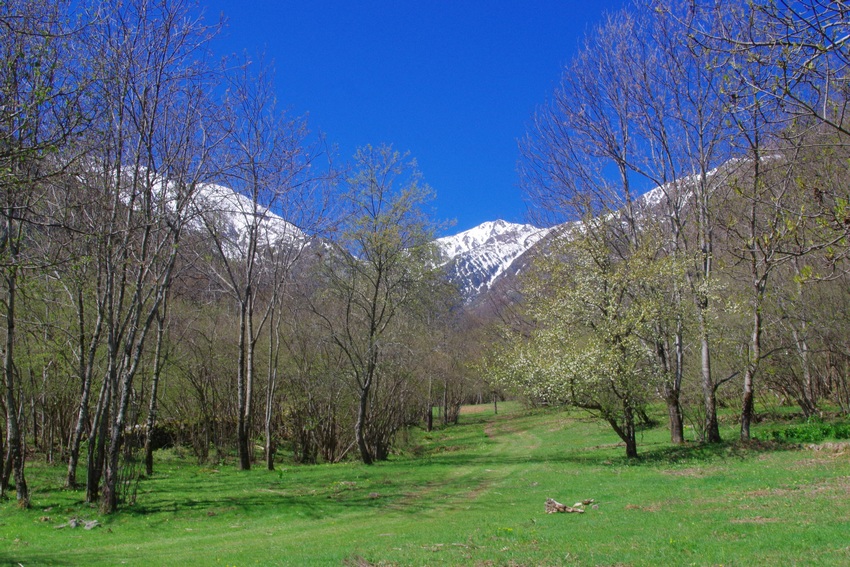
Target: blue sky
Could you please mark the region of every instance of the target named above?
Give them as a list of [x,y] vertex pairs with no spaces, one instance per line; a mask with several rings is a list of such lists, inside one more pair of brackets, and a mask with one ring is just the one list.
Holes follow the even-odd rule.
[[297,115],[308,114],[309,128],[323,132],[329,141],[337,145],[340,158],[349,159],[360,145],[388,143],[416,158],[425,180],[436,192],[435,215],[439,221],[456,220],[455,226],[442,232],[450,235],[492,219],[526,222],[526,208],[516,175],[517,140],[522,137],[536,107],[545,102],[557,85],[563,65],[567,63],[587,30],[600,21],[604,12],[621,8],[623,0],[547,1],[423,0],[394,1],[386,0],[341,1],[200,0],[210,20],[225,15],[228,25],[216,43],[219,53],[265,53],[266,60],[274,63],[279,103]]

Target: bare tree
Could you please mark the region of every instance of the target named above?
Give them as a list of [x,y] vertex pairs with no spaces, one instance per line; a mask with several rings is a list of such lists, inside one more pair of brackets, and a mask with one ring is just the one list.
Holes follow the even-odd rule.
[[774,107],[776,116],[787,124],[803,118],[803,123],[825,125],[845,135],[850,134],[846,118],[849,103],[848,76],[850,69],[850,25],[847,2],[826,0],[758,0],[751,2],[739,2],[706,4],[703,9],[714,10],[716,25],[711,29],[693,29],[696,38],[716,51],[730,54],[739,61],[747,61],[769,70],[766,74],[755,75],[745,70],[753,65],[730,66],[729,70],[767,107]]
[[131,400],[134,394],[134,379],[143,360],[147,339],[171,285],[180,243],[191,213],[190,204],[205,171],[207,143],[197,141],[204,139],[203,95],[208,72],[204,62],[204,44],[215,31],[190,14],[187,3],[141,0],[103,8],[88,42],[96,76],[100,144],[92,161],[96,166],[91,184],[100,193],[107,212],[98,230],[104,242],[98,260],[103,265],[102,305],[104,322],[106,375],[98,404],[90,446],[97,449],[89,458],[88,496],[93,499],[97,494],[98,463],[102,462],[104,479],[101,508],[106,514],[115,511],[119,501],[120,460]]
[[[823,249],[839,245],[843,235],[834,231],[825,233],[817,228],[819,223],[815,204],[806,191],[800,191],[801,146],[780,148],[759,142],[770,134],[751,121],[742,131],[742,137],[749,146],[749,159],[729,184],[730,195],[727,201],[741,206],[729,211],[721,223],[728,236],[726,249],[742,269],[747,289],[747,309],[751,323],[743,370],[743,388],[740,437],[745,440],[750,439],[750,427],[754,420],[755,380],[762,364],[772,351],[765,348],[764,336],[768,328],[768,294],[781,294],[776,279],[782,267],[790,264],[798,269],[785,275],[801,285],[805,280],[797,262]],[[798,328],[792,325],[793,340],[807,374],[808,347]],[[808,376],[803,398],[811,399],[811,376]],[[788,346],[781,343],[774,348],[784,350]]]
[[[222,161],[225,165],[220,179],[224,187],[211,188],[201,206],[203,219],[215,247],[217,262],[211,265],[214,275],[229,291],[239,307],[237,382],[237,449],[240,469],[248,470],[251,465],[250,433],[253,417],[253,403],[256,378],[256,346],[279,301],[281,284],[289,268],[309,241],[306,231],[315,229],[327,205],[327,194],[310,170],[321,149],[307,145],[305,120],[298,118],[292,119],[277,109],[272,79],[264,67],[253,74],[251,66],[247,64],[229,76],[229,88],[225,99],[226,119]],[[264,279],[274,290],[266,303],[258,303],[260,283]]]
[[305,240],[296,246],[278,246],[266,248],[262,259],[264,266],[264,276],[260,284],[269,309],[268,324],[268,352],[265,409],[264,414],[265,459],[268,470],[274,470],[274,460],[276,449],[276,441],[275,420],[281,417],[278,410],[280,375],[284,366],[282,358],[288,354],[296,354],[285,348],[293,344],[289,337],[284,336],[291,328],[286,318],[298,318],[298,313],[293,313],[290,306],[292,302],[293,270],[303,252],[310,247],[309,241]]
[[0,153],[0,273],[3,295],[1,305],[5,322],[3,351],[4,405],[6,412],[6,455],[0,478],[0,494],[5,494],[8,484],[8,470],[13,471],[18,502],[21,507],[29,507],[29,493],[24,471],[23,425],[20,420],[22,404],[19,394],[20,369],[16,356],[19,285],[28,272],[44,264],[28,253],[34,235],[47,225],[46,180],[60,172],[65,164],[54,156],[64,152],[73,135],[81,128],[83,114],[78,104],[81,90],[70,69],[72,63],[69,52],[73,34],[63,22],[64,4],[43,2],[4,2],[0,8],[0,27],[4,31],[0,54]]
[[[712,369],[712,342],[711,321],[717,298],[717,283],[715,269],[716,210],[719,189],[734,169],[729,141],[732,132],[725,116],[727,106],[723,91],[727,60],[693,38],[700,33],[711,34],[722,26],[713,12],[699,3],[686,4],[665,1],[644,5],[654,14],[648,35],[655,54],[655,65],[647,66],[639,87],[640,106],[646,110],[641,121],[651,150],[639,169],[659,186],[671,234],[671,252],[688,263],[686,271],[689,290],[697,313],[704,423],[702,435],[709,442],[720,441],[716,398],[717,390],[728,378],[718,379]],[[683,336],[680,329],[676,334],[676,359],[681,361]]]
[[[101,239],[97,238],[96,228],[102,226],[99,220],[104,211],[96,200],[84,197],[88,193],[82,189],[66,181],[63,185],[65,199],[57,201],[68,214],[61,224],[69,233],[68,243],[73,255],[83,260],[70,262],[55,269],[56,278],[64,288],[74,309],[76,330],[74,344],[78,366],[79,394],[75,423],[70,436],[68,451],[68,466],[65,484],[69,488],[77,488],[77,472],[82,441],[87,431],[92,391],[96,370],[96,356],[102,344],[105,308],[101,291],[103,283],[103,263],[87,260],[99,256]],[[78,178],[88,178],[85,164],[81,164]]]
[[747,266],[751,328],[743,374],[743,393],[741,417],[741,439],[748,439],[754,415],[754,380],[765,355],[763,344],[765,303],[772,275],[781,265],[838,242],[835,233],[812,240],[813,233],[806,228],[813,225],[812,201],[800,185],[798,169],[802,162],[803,145],[812,138],[810,127],[818,124],[836,127],[841,135],[844,111],[847,101],[845,89],[847,62],[844,51],[850,26],[845,20],[846,7],[830,6],[817,0],[803,2],[736,2],[704,8],[711,17],[711,27],[696,26],[690,21],[688,28],[700,47],[722,63],[725,71],[722,92],[726,116],[735,129],[735,147],[741,158],[741,167],[728,182],[731,202],[743,202],[746,214],[728,210],[722,224],[733,237],[729,243],[732,254]]

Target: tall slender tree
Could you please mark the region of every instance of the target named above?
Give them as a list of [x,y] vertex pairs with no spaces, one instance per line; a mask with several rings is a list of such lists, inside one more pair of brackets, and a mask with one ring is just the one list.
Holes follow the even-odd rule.
[[95,498],[99,472],[98,464],[103,462],[102,512],[114,512],[119,502],[120,461],[135,379],[145,354],[147,339],[170,288],[181,240],[192,210],[189,206],[206,171],[208,148],[205,133],[205,82],[210,76],[205,61],[205,44],[216,31],[192,15],[188,2],[160,0],[137,0],[126,3],[102,5],[86,45],[91,49],[96,84],[97,126],[101,141],[94,152],[92,190],[98,192],[106,212],[97,230],[102,242],[98,261],[102,263],[103,282],[98,303],[103,309],[106,372],[89,445],[98,450],[89,456],[89,498]]
[[46,201],[46,181],[62,170],[69,153],[66,149],[83,124],[83,112],[79,105],[81,86],[71,71],[73,32],[65,23],[65,3],[11,1],[0,4],[0,26],[4,30],[0,53],[0,199],[0,281],[3,296],[0,306],[4,321],[3,366],[3,396],[6,413],[6,456],[0,479],[0,494],[5,494],[8,484],[7,470],[13,472],[18,502],[21,507],[29,507],[29,493],[24,471],[24,435],[21,421],[20,368],[17,361],[19,289],[22,280],[35,268],[45,266],[50,260],[38,259],[30,250],[35,234],[48,224],[49,210]]
[[335,311],[328,311],[327,304],[315,306],[315,312],[321,316],[335,343],[344,354],[351,380],[358,394],[357,418],[355,426],[355,437],[362,461],[367,465],[386,456],[385,440],[377,441],[369,437],[370,415],[390,411],[390,407],[370,409],[377,383],[381,378],[394,324],[434,271],[432,242],[434,226],[425,208],[431,197],[431,190],[423,183],[415,162],[388,146],[365,146],[355,154],[355,173],[348,179],[348,191],[345,197],[350,212],[341,241],[341,249],[328,254],[326,276]]
[[312,173],[311,168],[322,149],[308,144],[306,122],[301,118],[291,118],[277,108],[272,79],[266,67],[255,68],[247,63],[228,76],[228,88],[225,98],[224,142],[219,153],[222,169],[218,181],[223,185],[208,193],[200,207],[202,217],[212,239],[216,254],[216,262],[210,265],[215,278],[227,288],[239,309],[238,356],[236,375],[237,419],[237,450],[240,469],[249,470],[252,461],[250,435],[254,414],[257,344],[277,305],[278,294],[272,293],[270,298],[260,297],[261,280],[272,287],[281,285],[289,268],[309,241],[308,233],[316,228],[325,213],[328,195],[320,181],[325,176]]

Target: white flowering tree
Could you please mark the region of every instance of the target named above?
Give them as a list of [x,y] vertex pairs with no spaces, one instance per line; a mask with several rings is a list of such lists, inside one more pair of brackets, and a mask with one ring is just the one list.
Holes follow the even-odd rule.
[[[664,378],[664,373],[652,348],[659,321],[672,315],[662,292],[676,276],[677,270],[669,257],[660,257],[652,246],[637,246],[624,239],[618,239],[610,228],[616,219],[597,221],[559,236],[552,245],[547,256],[538,261],[525,286],[528,313],[534,324],[530,333],[513,335],[507,348],[498,354],[495,375],[498,382],[538,401],[551,404],[564,404],[586,410],[609,424],[625,444],[627,457],[637,457],[636,429],[648,401]],[[654,242],[651,237],[642,242]]]

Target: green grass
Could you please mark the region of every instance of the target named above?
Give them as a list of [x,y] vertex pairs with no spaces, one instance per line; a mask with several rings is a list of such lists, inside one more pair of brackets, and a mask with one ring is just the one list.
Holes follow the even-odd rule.
[[[552,411],[524,412],[516,406],[500,406],[500,411],[464,415],[460,426],[414,434],[410,453],[370,467],[352,463],[330,466],[280,466],[278,471],[237,471],[233,466],[197,467],[168,452],[157,455],[156,475],[141,482],[137,505],[105,518],[82,502],[83,492],[60,490],[64,469],[31,463],[28,470],[34,508],[18,512],[13,501],[0,502],[0,565],[228,565],[718,565],[850,565],[850,449],[804,450],[790,444],[770,443],[670,446],[663,426],[643,432],[639,460],[629,461],[609,428],[579,415]],[[544,514],[544,503],[548,496],[568,505],[583,499],[594,498],[599,506],[582,514]],[[74,517],[99,520],[102,526],[90,531],[56,527]]]

